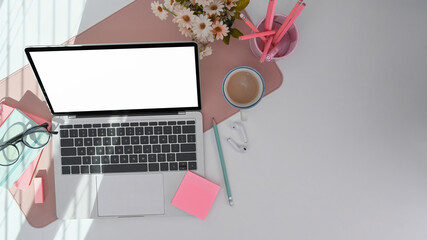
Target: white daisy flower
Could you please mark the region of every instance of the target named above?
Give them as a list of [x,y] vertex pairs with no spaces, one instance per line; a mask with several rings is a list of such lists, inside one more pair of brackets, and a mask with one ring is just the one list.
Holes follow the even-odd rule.
[[212,32],[215,37],[217,40],[221,39],[222,41],[223,37],[224,37],[228,35],[229,30],[228,26],[227,26],[221,21],[217,22],[212,25]]
[[208,5],[212,2],[214,1],[212,0],[195,0],[196,3],[203,6],[207,6]]
[[206,47],[205,49],[201,51],[199,56],[201,60],[202,59],[204,59],[202,58],[208,56],[212,54],[212,48],[210,47]]
[[227,8],[228,9],[230,10],[231,8],[236,6],[236,4],[235,0],[224,0],[224,3]]
[[192,24],[192,28],[194,33],[199,40],[201,41],[205,41],[209,39],[212,35],[211,30],[212,32],[212,23],[208,16],[204,15],[199,15],[201,16],[195,16],[195,18]]
[[219,0],[216,0],[205,6],[204,7],[205,12],[209,14],[209,15],[213,15],[215,14],[220,15],[224,7],[224,3]]
[[154,14],[162,20],[165,20],[167,18],[168,14],[168,12],[163,9],[163,5],[158,2],[159,1],[155,1],[151,3],[151,8]]
[[186,37],[194,38],[192,37],[194,36],[192,30],[191,32],[191,28],[181,27],[179,27],[179,31],[182,32],[180,33]]
[[172,21],[175,23],[177,23],[179,27],[182,27],[191,28],[193,22],[195,17],[190,9],[186,8],[184,8],[179,11],[176,11],[176,15],[173,19]]

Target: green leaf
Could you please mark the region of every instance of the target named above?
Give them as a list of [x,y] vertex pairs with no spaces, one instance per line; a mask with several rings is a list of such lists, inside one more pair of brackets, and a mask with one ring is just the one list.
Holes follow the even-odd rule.
[[248,5],[250,1],[251,0],[239,0],[236,5],[236,11],[238,11],[239,12],[244,10]]
[[239,31],[239,30],[235,28],[231,28],[230,30],[230,34],[229,35],[233,36],[235,38],[240,38],[238,37],[243,36],[243,33]]
[[223,42],[227,45],[229,45],[230,37],[230,35],[228,35],[223,38]]

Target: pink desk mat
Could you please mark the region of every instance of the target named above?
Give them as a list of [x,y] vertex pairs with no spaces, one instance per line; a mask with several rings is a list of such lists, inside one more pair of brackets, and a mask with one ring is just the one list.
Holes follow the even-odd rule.
[[[229,46],[219,41],[212,44],[213,54],[200,61],[201,77],[202,111],[204,118],[204,131],[212,128],[211,120],[213,116],[218,123],[239,112],[227,104],[222,95],[221,86],[223,78],[229,70],[242,65],[250,66],[258,70],[264,78],[266,87],[265,96],[279,88],[284,80],[281,72],[275,63],[268,63],[260,64],[257,58],[251,53],[248,41],[242,41],[232,38]],[[167,20],[162,21],[153,15],[150,6],[151,1],[139,0],[134,2],[77,36],[65,44],[80,44],[103,43],[151,42],[162,41],[186,41],[190,40],[180,34],[176,25],[171,22],[171,15]],[[54,185],[53,162],[50,145],[43,152],[35,176],[43,176],[45,202],[41,204],[34,204],[34,183],[25,191],[12,187],[9,191],[17,202],[30,225],[37,227],[43,227],[56,220],[55,195]],[[26,66],[0,82],[0,90],[1,102],[47,119],[51,119],[52,117],[30,67]],[[252,32],[242,21],[236,20],[235,27],[246,34]]]

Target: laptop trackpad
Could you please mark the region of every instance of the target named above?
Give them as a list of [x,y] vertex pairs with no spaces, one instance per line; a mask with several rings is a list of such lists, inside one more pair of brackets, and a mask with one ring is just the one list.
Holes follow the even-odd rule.
[[111,175],[97,176],[98,206],[98,216],[131,216],[157,214],[164,214],[163,174],[149,174],[147,175]]

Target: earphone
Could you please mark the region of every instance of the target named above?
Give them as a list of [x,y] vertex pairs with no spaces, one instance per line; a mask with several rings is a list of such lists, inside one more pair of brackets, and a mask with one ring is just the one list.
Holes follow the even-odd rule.
[[234,149],[238,151],[243,153],[247,151],[247,147],[244,145],[240,145],[235,142],[232,138],[228,138],[227,140]]
[[[244,127],[242,123],[238,122],[234,122],[232,125],[232,128],[238,131],[242,137],[244,142],[246,143],[248,142],[248,138]],[[248,149],[246,145],[240,145],[230,137],[227,140],[234,149],[238,151],[243,153],[247,151],[247,149]]]
[[234,122],[232,126],[232,128],[240,132],[243,138],[243,140],[246,144],[248,142],[248,138],[244,127],[242,123],[238,122]]

